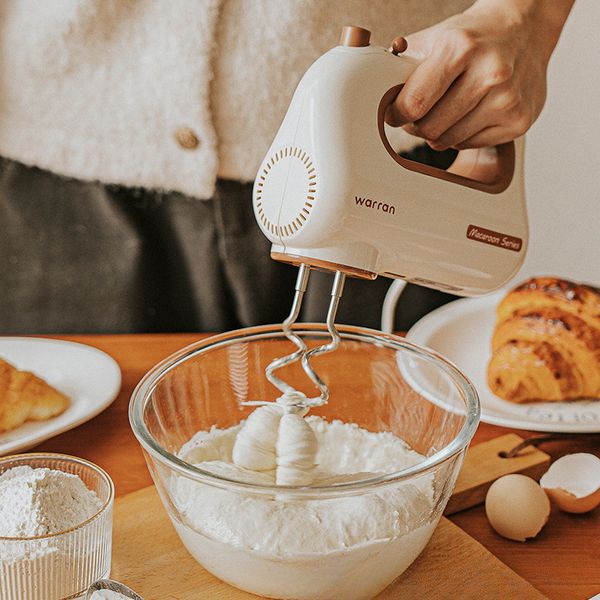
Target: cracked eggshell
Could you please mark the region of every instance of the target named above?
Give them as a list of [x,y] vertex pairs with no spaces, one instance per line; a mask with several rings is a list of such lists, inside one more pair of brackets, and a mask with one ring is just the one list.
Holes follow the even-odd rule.
[[487,517],[494,530],[499,534],[509,539],[523,542],[536,536],[547,522],[550,512],[550,502],[545,492],[536,481],[529,477],[518,474],[511,474],[499,478],[490,487],[486,495],[485,508]]
[[540,484],[554,503],[565,512],[578,513],[588,512],[600,505],[600,458],[592,454],[584,453],[576,453],[563,456],[554,462],[540,480]]

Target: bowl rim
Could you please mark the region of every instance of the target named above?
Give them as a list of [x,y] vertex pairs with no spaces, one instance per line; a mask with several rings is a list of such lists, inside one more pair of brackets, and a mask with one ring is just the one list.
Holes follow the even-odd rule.
[[[272,495],[285,492],[286,496],[299,497],[352,495],[425,475],[464,451],[471,440],[479,424],[480,406],[478,394],[473,384],[453,363],[435,351],[412,342],[398,335],[384,333],[378,330],[349,325],[336,325],[341,338],[346,340],[375,343],[424,358],[440,367],[462,391],[466,403],[465,420],[460,430],[450,442],[420,463],[394,472],[363,480],[319,486],[287,486],[250,483],[224,477],[196,467],[168,451],[158,444],[146,426],[143,417],[145,405],[158,383],[167,373],[198,354],[242,341],[254,341],[266,338],[286,337],[280,324],[271,324],[237,329],[204,338],[187,346],[163,359],[145,374],[133,390],[129,406],[129,419],[132,430],[143,450],[164,466],[190,479],[227,490]],[[329,336],[327,329],[323,323],[295,323],[293,329],[297,334]]]
[[[105,470],[88,460],[75,456],[59,453],[39,452],[37,453],[24,453],[4,456],[0,456],[0,466],[11,461],[31,461],[35,459],[50,459],[61,460],[67,462],[77,463],[97,473],[108,484],[108,495],[107,499],[95,513],[84,521],[74,526],[55,533],[36,536],[15,537],[7,536],[0,536],[0,542],[26,542],[56,538],[84,528],[93,521],[97,519],[110,508],[114,501],[115,493],[115,487],[112,479]],[[60,470],[60,469],[49,467],[34,467],[37,468],[50,468],[53,470]],[[26,464],[16,466],[27,466]]]

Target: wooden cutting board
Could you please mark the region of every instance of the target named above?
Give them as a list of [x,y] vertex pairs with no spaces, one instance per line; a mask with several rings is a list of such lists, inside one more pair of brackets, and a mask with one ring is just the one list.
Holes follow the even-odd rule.
[[[130,586],[147,600],[239,600],[258,597],[238,590],[222,582],[203,569],[185,550],[169,520],[154,487],[149,487],[118,499],[115,507],[114,524],[112,577]],[[456,598],[467,600],[544,599],[543,595],[496,558],[480,544],[446,518],[442,518],[425,551],[399,579],[378,596],[378,600],[409,599],[445,600]],[[510,472],[522,472],[536,474],[547,465],[549,457],[539,450],[530,449],[517,459],[498,459],[498,449],[510,450],[521,439],[515,435],[508,435],[476,446],[468,453],[456,487],[455,504],[456,509],[471,506],[481,501],[490,482],[502,474]]]

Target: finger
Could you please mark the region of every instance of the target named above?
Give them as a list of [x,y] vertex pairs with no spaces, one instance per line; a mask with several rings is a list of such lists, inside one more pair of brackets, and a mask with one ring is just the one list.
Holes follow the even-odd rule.
[[490,127],[501,126],[511,133],[513,139],[525,132],[532,123],[531,112],[522,100],[522,94],[519,88],[508,82],[502,85],[493,88],[474,109],[432,143],[432,147],[438,150],[456,146],[470,139],[481,131]]
[[423,118],[448,89],[457,77],[463,72],[465,65],[460,61],[453,61],[439,55],[439,51],[434,50],[424,62],[417,66],[394,101],[386,110],[386,122],[390,125],[397,127]]
[[454,125],[447,130],[438,138],[434,140],[428,140],[428,144],[435,150],[444,150],[451,147],[456,147],[479,132],[486,128],[498,124],[495,122],[490,122],[490,112],[487,105],[489,104],[486,96],[477,106]]
[[481,83],[481,78],[469,70],[457,78],[443,96],[423,118],[405,127],[412,134],[428,140],[437,140],[447,131],[456,124],[479,104],[488,91]]
[[497,125],[485,128],[461,143],[454,146],[456,149],[479,148],[499,145],[511,141],[515,138],[514,132],[510,131],[506,126]]

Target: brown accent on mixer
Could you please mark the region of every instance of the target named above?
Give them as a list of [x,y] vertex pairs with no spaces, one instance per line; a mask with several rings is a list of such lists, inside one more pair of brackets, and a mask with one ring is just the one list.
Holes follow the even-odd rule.
[[493,154],[493,160],[488,152],[474,152],[464,151],[460,152],[454,164],[447,170],[438,168],[402,157],[392,148],[386,135],[384,126],[386,109],[394,100],[404,85],[400,84],[389,89],[383,96],[379,104],[377,117],[379,134],[385,148],[394,161],[406,169],[432,177],[489,193],[496,194],[503,192],[508,188],[514,175],[515,159],[515,149],[514,142],[505,143],[490,149]]
[[340,45],[351,47],[365,47],[369,45],[371,33],[369,30],[356,26],[344,26],[341,33],[340,40]]
[[396,56],[406,51],[408,47],[408,43],[406,39],[401,36],[397,36],[399,37],[394,38],[388,51],[389,51]]
[[523,244],[523,242],[521,238],[505,234],[470,224],[467,229],[466,237],[473,240],[492,245],[505,249],[517,252],[521,251]]
[[348,276],[361,279],[374,280],[377,278],[377,273],[333,262],[317,259],[277,252],[271,252],[271,258],[277,261],[298,266],[303,263],[317,270],[330,272],[335,271],[340,271]]

